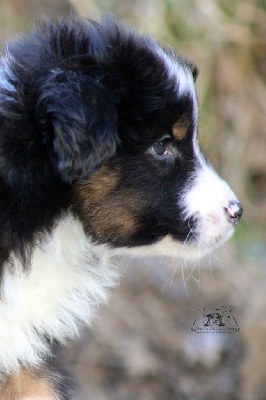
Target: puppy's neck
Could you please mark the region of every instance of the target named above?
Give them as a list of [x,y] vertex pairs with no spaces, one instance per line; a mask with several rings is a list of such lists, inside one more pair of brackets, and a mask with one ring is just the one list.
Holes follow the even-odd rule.
[[2,285],[3,300],[0,304],[0,372],[12,372],[19,369],[19,365],[30,366],[39,364],[49,353],[49,341],[56,339],[59,342],[64,343],[67,339],[76,335],[80,325],[90,325],[99,304],[107,300],[109,290],[117,284],[117,272],[111,260],[113,252],[105,246],[93,244],[85,234],[81,223],[70,214],[61,218],[55,227],[52,235],[43,242],[36,245],[32,255],[31,266],[29,273],[24,273],[18,260],[14,260],[14,270],[6,269]]

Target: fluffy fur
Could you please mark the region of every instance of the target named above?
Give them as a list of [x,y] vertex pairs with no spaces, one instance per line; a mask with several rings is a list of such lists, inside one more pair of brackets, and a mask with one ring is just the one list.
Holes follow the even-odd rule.
[[[30,391],[23,393],[23,381],[32,382],[32,391],[38,391],[36,382],[39,378],[39,390],[48,390],[52,399],[71,399],[68,390],[47,378],[44,386],[42,372],[52,355],[53,343],[63,344],[77,333],[80,325],[89,324],[99,304],[106,300],[108,292],[117,282],[117,275],[113,260],[114,256],[128,253],[139,256],[149,254],[163,254],[186,258],[199,258],[226,240],[233,232],[234,227],[242,214],[242,208],[228,185],[219,178],[199,148],[197,136],[198,106],[194,84],[197,74],[196,67],[178,56],[174,51],[165,49],[149,37],[139,36],[108,21],[101,25],[92,21],[69,20],[40,24],[33,33],[26,35],[7,46],[1,60],[0,73],[0,261],[1,283],[0,320],[0,373],[3,393],[15,393],[19,397],[27,396]],[[10,400],[16,395],[9,395]]]

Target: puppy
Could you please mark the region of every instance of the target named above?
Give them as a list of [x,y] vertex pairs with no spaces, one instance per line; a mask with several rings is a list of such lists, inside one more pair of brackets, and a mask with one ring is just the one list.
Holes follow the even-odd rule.
[[40,24],[35,31],[9,44],[1,58],[0,77],[0,250],[1,268],[0,333],[0,398],[6,400],[23,399],[72,399],[67,374],[61,373],[53,354],[55,345],[64,343],[76,334],[81,325],[89,325],[100,303],[106,301],[109,290],[117,283],[117,272],[113,259],[119,254],[144,255],[167,255],[189,259],[202,257],[229,238],[242,214],[242,207],[227,184],[218,177],[198,145],[197,130],[199,110],[194,84],[198,73],[197,68],[177,55],[174,50],[166,49],[147,36],[139,36],[107,20],[101,25],[93,21],[64,20]]

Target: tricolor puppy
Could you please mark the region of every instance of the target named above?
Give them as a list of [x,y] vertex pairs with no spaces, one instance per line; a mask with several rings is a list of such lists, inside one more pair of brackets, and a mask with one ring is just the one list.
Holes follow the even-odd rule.
[[67,375],[58,371],[57,360],[52,357],[55,345],[64,343],[75,335],[81,325],[89,324],[99,304],[106,300],[109,290],[117,282],[117,273],[112,260],[115,256],[123,254],[144,255],[169,255],[186,259],[194,259],[206,255],[232,235],[234,228],[242,213],[242,207],[227,184],[219,178],[200,149],[197,136],[197,127],[199,110],[194,84],[197,74],[196,67],[178,56],[175,51],[163,48],[151,38],[126,31],[111,21],[100,24],[91,21],[69,20],[41,24],[35,31],[8,45],[1,58],[0,77],[0,253],[1,267],[0,332],[0,398],[5,400],[24,399],[72,399]]

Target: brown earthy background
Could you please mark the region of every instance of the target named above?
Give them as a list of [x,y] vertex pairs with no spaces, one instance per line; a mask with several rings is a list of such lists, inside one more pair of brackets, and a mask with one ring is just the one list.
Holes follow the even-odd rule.
[[[244,206],[244,215],[231,242],[219,251],[217,255],[194,265],[166,259],[127,260],[122,268],[123,278],[120,287],[111,299],[108,307],[102,307],[92,329],[84,332],[65,354],[81,384],[79,400],[266,400],[266,127],[266,93],[265,89],[266,71],[266,0],[61,0],[0,0],[0,40],[2,45],[20,32],[32,29],[36,19],[60,15],[81,15],[99,19],[110,12],[119,20],[135,26],[139,31],[153,35],[162,42],[171,44],[183,55],[195,60],[200,69],[197,85],[199,99],[201,103],[200,136],[202,145],[216,168],[233,189]],[[204,306],[212,308],[223,306],[235,306],[234,315],[240,328],[240,332],[228,334],[209,333],[199,334],[191,331],[197,310]]]

